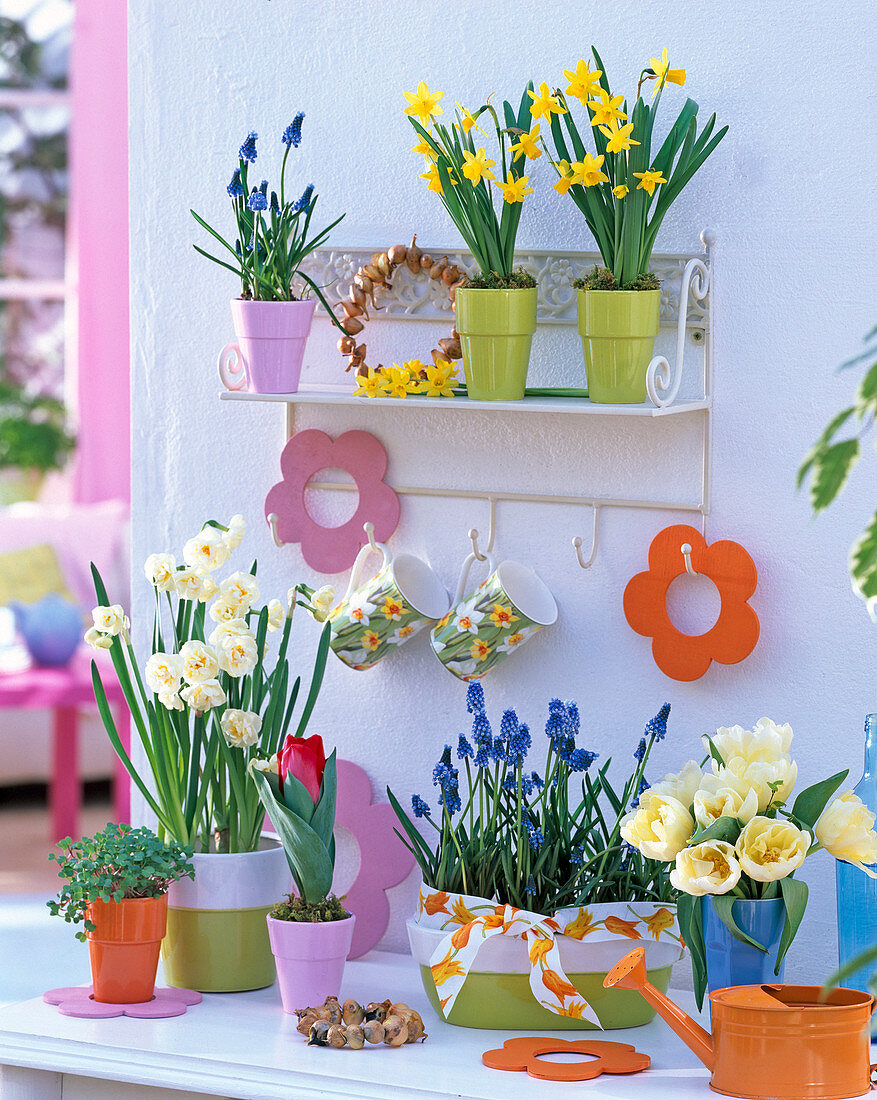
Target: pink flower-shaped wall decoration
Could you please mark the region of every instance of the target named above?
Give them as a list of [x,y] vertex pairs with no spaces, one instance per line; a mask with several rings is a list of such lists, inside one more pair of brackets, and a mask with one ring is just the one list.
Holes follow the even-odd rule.
[[[276,534],[282,542],[299,543],[304,560],[314,570],[324,573],[336,573],[349,569],[366,538],[362,529],[365,522],[373,523],[375,539],[386,541],[396,529],[400,513],[400,501],[394,490],[384,482],[388,461],[384,447],[371,433],[360,430],[347,431],[334,440],[326,432],[307,428],[291,437],[282,453],[280,463],[283,480],[272,487],[266,498],[265,515],[277,514]],[[350,474],[356,485],[359,495],[358,508],[350,519],[338,527],[323,527],[311,517],[305,506],[305,490],[311,478],[324,468],[338,468]]]
[[[653,639],[652,650],[656,664],[667,676],[680,681],[692,681],[704,675],[713,660],[725,664],[735,664],[747,657],[756,645],[760,630],[758,617],[748,603],[756,588],[757,572],[752,558],[742,545],[724,539],[709,545],[697,530],[687,525],[674,525],[659,532],[650,545],[648,559],[649,569],[634,576],[625,589],[623,600],[624,613],[633,631]],[[721,597],[720,615],[713,627],[702,635],[689,635],[681,632],[672,623],[666,609],[667,592],[673,580],[685,571],[685,560],[680,547],[690,543],[692,569],[713,581]]]

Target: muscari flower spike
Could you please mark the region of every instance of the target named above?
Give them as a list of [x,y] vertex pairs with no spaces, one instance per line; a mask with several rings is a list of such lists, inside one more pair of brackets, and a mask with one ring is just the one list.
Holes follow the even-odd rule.
[[429,806],[419,795],[415,794],[412,797],[412,810],[416,818],[429,817],[431,813],[431,811]]
[[570,861],[573,866],[582,866],[584,859],[584,847],[580,844],[570,855]]
[[598,753],[582,748],[578,748],[573,750],[570,754],[568,762],[571,770],[575,772],[587,770],[598,756]]
[[640,797],[645,791],[649,789],[651,785],[644,776],[641,779],[639,789],[636,797],[631,803],[631,809],[638,809],[640,802]]
[[466,699],[467,701],[467,711],[474,714],[479,713],[483,714],[485,707],[485,702],[483,688],[482,684],[478,681],[471,681],[468,687]]
[[295,148],[299,147],[301,140],[301,128],[302,122],[305,116],[303,112],[299,112],[285,130],[282,137],[282,141],[287,147],[291,146]]
[[480,768],[484,768],[489,765],[491,757],[491,742],[481,742],[478,746],[474,759],[475,765]]
[[667,731],[667,721],[670,713],[671,707],[670,703],[665,702],[656,716],[647,723],[644,732],[646,737],[654,736],[656,741],[660,741],[664,739]]
[[276,192],[272,190],[270,197],[270,209],[273,211],[279,212],[279,203],[278,198]]
[[249,163],[255,162],[257,158],[256,141],[258,137],[256,131],[251,131],[242,145],[239,150],[239,159]]
[[492,741],[492,728],[489,720],[484,712],[479,712],[475,714],[472,726],[472,737],[474,742],[478,745],[486,744],[489,747]]
[[249,209],[254,212],[259,212],[263,211],[267,208],[268,202],[267,198],[261,191],[254,189],[249,198],[247,204]]
[[529,845],[534,852],[539,852],[544,845],[544,837],[541,831],[531,821],[526,821],[526,827]]
[[227,186],[227,192],[230,197],[235,198],[244,196],[245,192],[241,179],[241,173],[239,168],[234,170],[231,180]]
[[646,742],[645,738],[642,738],[633,755],[635,760],[641,762],[645,756],[646,748]]
[[446,745],[439,761],[436,765],[433,771],[433,785],[438,786],[442,785],[446,782],[451,770],[451,746]]
[[469,742],[465,735],[461,733],[459,737],[457,749],[457,757],[462,760],[473,757],[474,753],[472,746]]
[[298,212],[308,207],[314,192],[314,184],[308,184],[301,196],[301,197],[292,204],[292,209],[294,212]]

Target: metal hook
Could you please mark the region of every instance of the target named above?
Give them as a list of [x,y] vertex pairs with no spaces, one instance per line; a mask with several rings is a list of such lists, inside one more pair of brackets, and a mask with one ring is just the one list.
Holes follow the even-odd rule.
[[276,513],[270,513],[266,517],[272,536],[274,542],[277,547],[283,547],[286,543],[278,536],[277,526],[279,518]]
[[477,561],[483,561],[487,560],[485,555],[480,552],[478,544],[479,533],[477,529],[473,528],[469,530],[468,535],[472,543],[472,551]]
[[693,567],[691,563],[691,558],[692,548],[690,544],[685,543],[680,547],[685,561],[685,568],[687,573],[691,576],[698,576],[700,575]]
[[366,522],[363,524],[363,528],[368,540],[368,544],[373,551],[380,552],[374,536],[374,524],[370,522]]
[[592,546],[591,552],[587,560],[584,560],[581,549],[583,539],[577,536],[572,539],[572,544],[575,549],[577,559],[581,568],[586,569],[591,567],[595,559],[598,547],[599,505],[593,505],[593,523]]

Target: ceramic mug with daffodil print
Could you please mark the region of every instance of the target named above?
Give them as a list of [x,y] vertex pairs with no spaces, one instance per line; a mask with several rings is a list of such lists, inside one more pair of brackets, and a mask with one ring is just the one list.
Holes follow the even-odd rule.
[[347,591],[341,603],[330,611],[327,619],[331,624],[331,647],[339,658],[352,668],[362,670],[370,668],[421,630],[445,614],[449,604],[448,593],[430,566],[415,556],[405,553],[392,556],[384,544],[376,543],[384,560],[379,572],[365,583],[360,583],[363,566],[372,549],[366,544],[358,554],[353,566]]
[[453,607],[431,630],[431,644],[434,652],[445,667],[456,676],[466,681],[480,679],[540,630],[556,621],[558,609],[551,592],[531,568],[513,561],[505,561],[496,566],[492,557],[486,554],[489,575],[479,586],[464,597],[470,568],[477,558],[471,553],[464,562]]

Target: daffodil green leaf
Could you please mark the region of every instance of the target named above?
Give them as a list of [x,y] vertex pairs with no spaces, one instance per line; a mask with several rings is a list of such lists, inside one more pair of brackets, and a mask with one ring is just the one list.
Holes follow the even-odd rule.
[[827,446],[813,463],[810,490],[811,502],[814,512],[818,513],[826,508],[840,493],[847,481],[852,469],[859,457],[860,449],[859,439],[850,439]]
[[734,938],[741,942],[749,945],[766,954],[767,947],[752,937],[738,926],[733,915],[733,905],[737,898],[732,895],[718,895],[712,897],[711,901],[716,913],[731,933]]
[[792,807],[791,814],[800,826],[812,830],[829,801],[849,773],[846,769],[799,792]]
[[785,956],[797,932],[806,909],[809,893],[806,883],[789,876],[780,880],[780,885],[786,913],[784,925],[780,941],[774,972],[778,977]]

